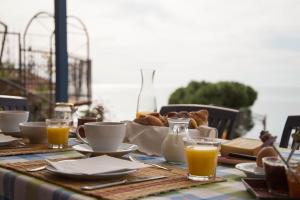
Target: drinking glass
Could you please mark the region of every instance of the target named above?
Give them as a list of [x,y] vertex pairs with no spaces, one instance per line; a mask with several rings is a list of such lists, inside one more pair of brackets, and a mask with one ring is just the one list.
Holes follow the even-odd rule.
[[141,115],[153,112],[157,112],[157,105],[156,98],[154,90],[153,82],[154,80],[155,70],[151,69],[141,69],[141,73],[142,79],[141,87],[138,98],[137,105],[136,117],[138,118]]
[[68,147],[69,128],[70,121],[67,119],[46,119],[47,132],[48,142],[48,147],[51,148],[64,148]]
[[214,180],[216,176],[216,174],[217,160],[220,148],[220,142],[218,139],[214,138],[204,138],[200,139],[186,139],[184,140],[185,148],[185,155],[186,155],[188,175],[188,179],[196,181],[201,181]]
[[300,198],[300,172],[298,172],[295,170],[294,169],[293,173],[290,171],[286,171],[287,175],[287,178],[289,190],[289,197],[296,198]]
[[261,160],[263,161],[263,166],[265,171],[265,175],[267,187],[269,192],[275,195],[279,195],[283,196],[287,195],[288,191],[288,187],[287,178],[285,170],[285,166],[284,164],[279,158],[275,157],[265,157]]

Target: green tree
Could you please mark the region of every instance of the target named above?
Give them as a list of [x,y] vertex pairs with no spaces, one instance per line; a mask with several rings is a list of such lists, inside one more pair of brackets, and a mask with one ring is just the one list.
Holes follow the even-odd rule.
[[228,81],[223,81],[215,83],[205,82],[206,81],[199,82],[195,81],[191,81],[187,87],[182,87],[177,89],[173,92],[169,98],[169,104],[199,104],[212,105],[226,107],[240,110],[240,115],[237,122],[237,126],[235,130],[236,136],[244,135],[248,131],[255,125],[252,119],[252,115],[250,107],[253,105],[257,97],[257,92],[251,87],[238,82]]

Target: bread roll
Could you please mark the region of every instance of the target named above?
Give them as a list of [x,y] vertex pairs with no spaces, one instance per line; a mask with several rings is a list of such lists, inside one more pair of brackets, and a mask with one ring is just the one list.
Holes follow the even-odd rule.
[[274,147],[266,147],[262,148],[258,153],[257,156],[256,163],[258,167],[263,167],[263,165],[262,158],[267,157],[274,157],[278,156],[277,152],[272,148]]
[[173,117],[177,117],[177,112],[168,112],[166,116],[169,118]]
[[169,126],[167,118],[177,117],[180,118],[185,118],[189,117],[190,119],[189,128],[194,129],[202,125],[208,125],[208,111],[206,110],[200,110],[196,112],[189,112],[185,111],[177,112],[168,112],[165,116],[161,116],[159,113],[155,112],[143,115],[140,115],[138,118],[134,119],[135,122],[143,125],[162,126]]
[[148,114],[158,118],[161,116],[160,114],[156,112],[153,112]]
[[191,129],[195,129],[198,128],[197,123],[193,118],[190,118],[189,128]]
[[189,117],[189,113],[186,111],[180,111],[177,115],[178,118],[188,118]]
[[168,121],[166,116],[162,116],[161,115],[160,120],[163,122],[164,126],[168,127],[169,126]]
[[151,115],[146,115],[135,119],[134,121],[137,123],[144,125],[159,126],[164,126],[164,123],[158,118]]

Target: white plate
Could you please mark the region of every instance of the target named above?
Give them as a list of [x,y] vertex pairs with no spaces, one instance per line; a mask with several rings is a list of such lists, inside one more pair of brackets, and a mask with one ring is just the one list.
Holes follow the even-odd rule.
[[11,144],[18,140],[18,138],[17,138],[10,136],[2,134],[0,134],[0,146],[6,146]]
[[138,170],[124,170],[116,172],[107,173],[95,174],[91,175],[83,174],[70,173],[62,171],[58,171],[58,170],[51,166],[47,166],[46,169],[52,173],[56,175],[68,178],[78,179],[85,180],[90,180],[103,179],[107,179],[118,178],[123,177],[131,173],[133,173],[137,171]]
[[107,155],[116,157],[120,157],[129,153],[135,151],[139,148],[139,146],[134,144],[122,143],[119,148],[115,151],[111,152],[97,152],[93,151],[91,147],[90,146],[86,144],[81,144],[75,145],[74,144],[73,149],[82,153],[91,153],[93,157],[94,156],[97,156],[106,154]]
[[256,163],[255,162],[252,162],[248,163],[241,163],[236,165],[235,168],[236,168],[244,172],[247,176],[247,177],[258,178],[263,178],[265,175],[264,169],[260,167],[257,167]]

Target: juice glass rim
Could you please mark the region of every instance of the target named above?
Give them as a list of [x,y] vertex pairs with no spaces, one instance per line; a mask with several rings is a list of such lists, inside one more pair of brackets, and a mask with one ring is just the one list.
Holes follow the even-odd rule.
[[198,145],[208,145],[219,146],[221,144],[221,140],[220,140],[217,138],[206,138],[206,137],[194,139],[192,138],[188,138],[187,137],[183,138],[183,139],[185,146]]
[[69,119],[65,119],[53,118],[47,118],[46,121],[47,123],[47,121],[52,122],[69,122]]
[[69,128],[70,124],[70,120],[68,119],[60,119],[54,118],[50,118],[45,120],[46,122],[46,127],[52,126],[56,125],[55,126],[65,127],[68,126]]

